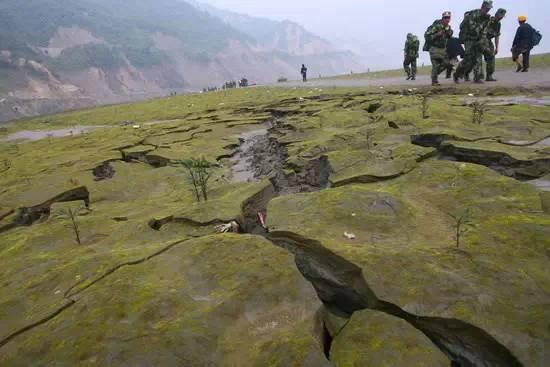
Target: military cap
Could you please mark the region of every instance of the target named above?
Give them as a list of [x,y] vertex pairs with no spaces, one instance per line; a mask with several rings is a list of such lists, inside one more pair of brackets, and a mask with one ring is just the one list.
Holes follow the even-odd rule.
[[447,11],[443,12],[442,16],[443,18],[447,17],[451,17],[451,13],[450,11]]
[[482,4],[482,6],[487,8],[492,9],[493,7],[493,1],[491,0],[484,0]]
[[505,16],[507,12],[506,10],[507,9],[499,8],[495,14],[495,16],[499,17],[503,17]]

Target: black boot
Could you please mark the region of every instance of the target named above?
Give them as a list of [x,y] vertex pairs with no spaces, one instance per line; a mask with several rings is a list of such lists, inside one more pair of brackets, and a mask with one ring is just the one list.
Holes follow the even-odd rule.
[[433,80],[432,82],[432,86],[441,86],[441,84],[437,81],[439,80]]
[[523,67],[522,72],[528,72],[528,68],[524,68]]
[[411,80],[416,80],[416,76],[414,74],[411,78]]
[[466,82],[470,82],[470,76],[467,74],[466,74],[464,79]]
[[486,78],[486,82],[496,82],[497,80],[495,78],[494,79],[492,75],[488,75]]
[[453,79],[456,84],[459,84],[460,83],[459,78],[456,72],[453,74]]
[[518,65],[516,71],[517,72],[518,72],[522,71],[523,67],[520,65]]

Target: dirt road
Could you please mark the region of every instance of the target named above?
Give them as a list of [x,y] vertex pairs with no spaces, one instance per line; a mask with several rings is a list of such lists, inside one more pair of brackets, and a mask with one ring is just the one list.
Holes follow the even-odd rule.
[[[339,78],[314,79],[306,83],[295,81],[279,84],[278,85],[282,87],[368,87],[402,86],[411,87],[427,86],[431,85],[431,80],[429,75],[418,75],[416,81],[406,81],[405,76],[401,77],[377,78],[369,78],[362,74],[355,78],[350,76]],[[508,87],[550,87],[550,69],[536,69],[534,68],[527,73],[518,73],[509,70],[497,71],[495,78],[499,81],[495,82],[485,83],[481,85],[466,82],[462,82],[463,85],[469,85],[495,87],[499,86]],[[440,77],[440,82],[443,86],[448,85],[455,85],[452,79],[445,79],[444,72]]]

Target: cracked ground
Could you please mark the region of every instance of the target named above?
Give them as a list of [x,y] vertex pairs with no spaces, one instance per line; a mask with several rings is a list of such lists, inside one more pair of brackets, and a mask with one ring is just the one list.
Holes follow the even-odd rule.
[[[550,107],[528,103],[548,96],[547,90],[500,88],[477,90],[451,87],[429,97],[428,118],[422,118],[421,97],[425,90],[317,89],[279,89],[257,88],[171,98],[129,105],[111,106],[25,120],[10,124],[3,135],[26,130],[55,130],[77,125],[102,126],[78,136],[48,137],[34,141],[0,141],[0,366],[50,365],[215,366],[450,366],[543,366],[550,335],[548,330],[550,281],[547,270],[550,241]],[[196,203],[184,170],[174,162],[199,156],[217,164],[210,182],[208,202]],[[470,93],[487,102],[482,124],[473,123]],[[215,234],[214,225],[235,220],[240,224],[241,234]],[[69,209],[76,214],[82,243],[77,243],[66,214]],[[267,235],[255,215],[262,212],[271,233]],[[469,224],[456,231],[456,221],[467,213]],[[236,175],[236,166],[250,174]],[[522,93],[530,99],[510,98]]]

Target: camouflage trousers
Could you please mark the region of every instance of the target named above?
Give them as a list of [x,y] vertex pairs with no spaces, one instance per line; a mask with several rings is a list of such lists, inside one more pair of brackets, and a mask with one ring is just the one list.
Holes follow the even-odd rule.
[[487,46],[483,51],[484,61],[485,59],[486,65],[486,73],[487,77],[492,77],[495,71],[495,63],[496,65],[495,58],[496,60],[495,53],[495,48],[492,41]]
[[464,43],[465,49],[465,55],[464,59],[460,62],[456,70],[456,74],[459,78],[463,78],[473,70],[474,74],[474,80],[476,81],[482,79],[482,66],[483,48],[480,42],[477,41],[473,42],[468,42],[468,41]]
[[445,48],[441,48],[431,47],[430,50],[430,54],[432,66],[432,72],[431,74],[432,82],[437,82],[439,74],[445,70],[451,65],[447,52]]
[[404,69],[407,75],[410,76],[416,76],[417,72],[417,58],[415,57],[405,56],[404,63],[403,62]]

